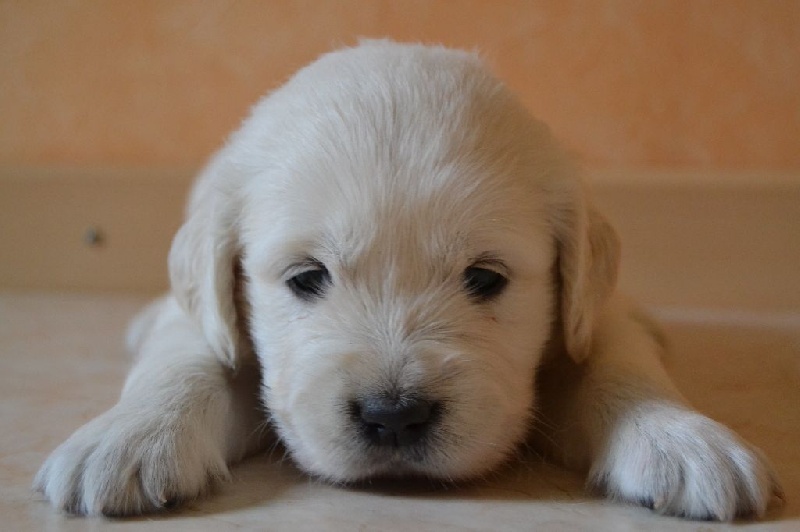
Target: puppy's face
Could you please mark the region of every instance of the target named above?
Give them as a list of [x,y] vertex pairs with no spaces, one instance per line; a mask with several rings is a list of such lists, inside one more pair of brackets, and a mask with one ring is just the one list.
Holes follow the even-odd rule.
[[448,478],[471,475],[490,467],[509,453],[525,431],[533,403],[534,369],[549,332],[552,309],[552,241],[538,222],[537,203],[521,204],[518,190],[490,168],[472,168],[463,162],[444,161],[436,176],[403,175],[386,160],[358,169],[350,167],[339,175],[311,176],[312,168],[302,168],[282,190],[252,191],[245,227],[252,228],[245,245],[252,333],[264,370],[264,401],[278,430],[300,463],[310,471],[341,481],[379,474],[424,473]]
[[[419,474],[452,479],[481,474],[508,456],[523,437],[535,407],[534,374],[559,312],[567,349],[577,358],[588,346],[592,307],[613,285],[614,253],[598,253],[615,246],[599,216],[590,217],[576,182],[545,127],[533,120],[472,55],[442,49],[378,44],[332,54],[314,63],[258,105],[251,116],[199,178],[185,223],[174,242],[169,263],[174,293],[202,328],[210,345],[226,363],[235,364],[248,337],[263,368],[263,400],[271,420],[295,458],[306,470],[334,481],[349,481],[377,475]],[[231,293],[235,258],[239,257],[247,302],[247,319],[236,318]]]
[[[294,456],[309,471],[339,481],[385,474],[424,474],[447,478],[471,476],[490,468],[509,454],[525,433],[534,403],[534,371],[549,333],[553,312],[553,279],[554,243],[546,225],[543,201],[527,185],[530,156],[514,137],[513,123],[492,123],[497,105],[510,105],[482,88],[432,87],[412,79],[421,96],[399,87],[378,98],[354,88],[325,95],[324,107],[350,107],[350,115],[327,113],[308,119],[301,115],[283,131],[304,143],[301,151],[285,146],[287,160],[262,166],[247,185],[242,222],[244,259],[251,310],[250,331],[264,370],[263,398],[274,423]],[[390,108],[402,109],[405,117],[391,116]],[[457,106],[443,111],[449,100]]]

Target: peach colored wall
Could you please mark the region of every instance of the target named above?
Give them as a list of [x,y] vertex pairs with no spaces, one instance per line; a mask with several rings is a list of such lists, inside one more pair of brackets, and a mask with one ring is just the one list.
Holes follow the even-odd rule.
[[609,166],[687,166],[713,168],[800,169],[800,2],[795,0],[503,1],[317,0],[297,1],[93,0],[0,0],[0,165],[198,165],[218,145],[260,95],[321,52],[364,36],[387,36],[400,40],[419,40],[480,49],[523,100],[590,164]]

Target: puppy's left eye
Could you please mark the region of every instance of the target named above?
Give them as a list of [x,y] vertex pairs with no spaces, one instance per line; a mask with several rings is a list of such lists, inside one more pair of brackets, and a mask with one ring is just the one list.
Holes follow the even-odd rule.
[[330,282],[330,274],[327,269],[321,264],[316,263],[314,269],[310,269],[293,276],[285,282],[295,296],[306,301],[310,301],[323,295]]
[[473,266],[466,269],[464,273],[464,285],[469,295],[478,301],[482,302],[490,300],[497,296],[504,290],[508,283],[508,279],[503,275],[493,270],[477,266]]

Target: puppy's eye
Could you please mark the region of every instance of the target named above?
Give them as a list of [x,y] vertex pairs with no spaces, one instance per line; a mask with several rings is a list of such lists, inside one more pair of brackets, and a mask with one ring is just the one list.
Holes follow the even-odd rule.
[[302,272],[292,277],[285,282],[290,289],[298,298],[309,301],[322,296],[325,290],[330,283],[330,275],[327,269],[321,264],[315,263],[314,268]]
[[508,283],[508,279],[503,275],[493,270],[477,266],[473,266],[466,269],[464,273],[464,285],[469,295],[478,301],[482,302],[487,301],[499,295],[504,289]]

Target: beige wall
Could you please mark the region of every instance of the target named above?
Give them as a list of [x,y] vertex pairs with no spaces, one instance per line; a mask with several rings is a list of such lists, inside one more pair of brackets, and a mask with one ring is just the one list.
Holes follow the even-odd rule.
[[[800,0],[473,0],[309,0],[305,1],[201,0],[0,0],[0,289],[95,289],[152,291],[166,288],[166,254],[180,217],[191,174],[238,123],[256,99],[320,53],[363,36],[434,42],[480,50],[523,100],[587,163],[598,199],[623,235],[622,287],[650,305],[795,310],[800,308],[800,71]],[[83,233],[95,227],[104,235],[100,245],[86,245]]]
[[552,124],[558,135],[591,165],[781,169],[800,169],[800,2],[793,0],[630,0],[626,1],[390,0],[227,1],[219,0],[2,0],[0,4],[0,165],[191,166],[200,164],[238,122],[255,99],[321,52],[364,36],[439,42],[484,51],[500,76],[508,81],[533,111]]

